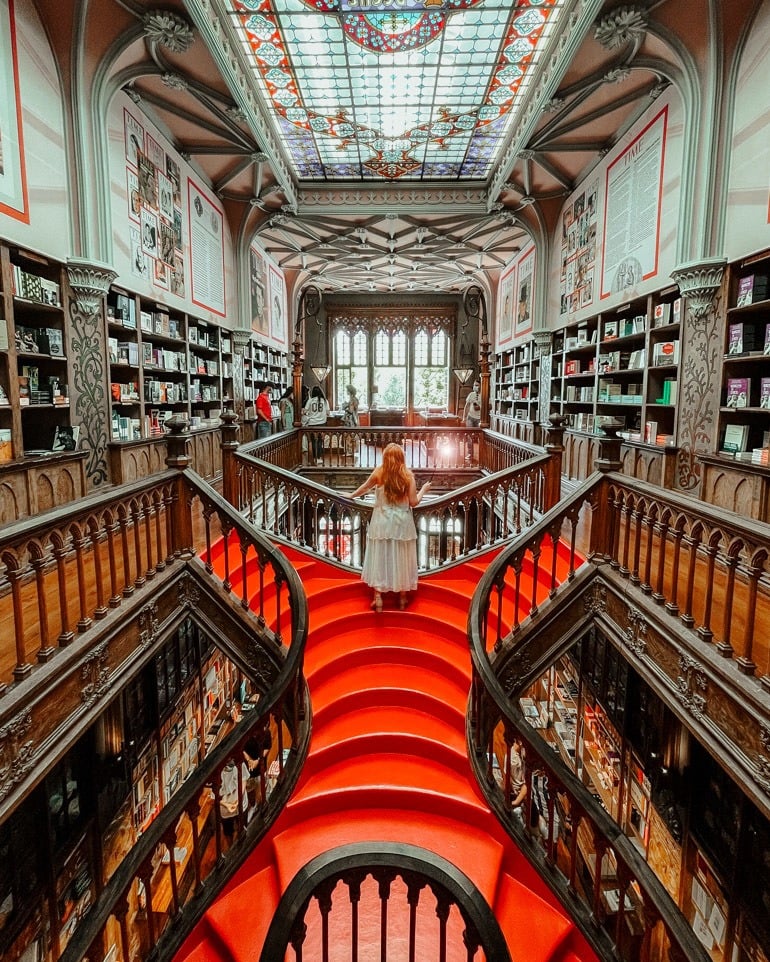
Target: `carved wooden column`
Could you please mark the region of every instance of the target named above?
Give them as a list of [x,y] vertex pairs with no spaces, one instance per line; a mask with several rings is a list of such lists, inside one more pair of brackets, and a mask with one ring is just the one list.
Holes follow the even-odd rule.
[[537,414],[536,418],[540,425],[546,425],[549,419],[551,404],[552,356],[551,352],[552,344],[552,333],[547,331],[535,331],[532,337],[540,359],[539,366],[539,380]]
[[712,258],[680,265],[671,275],[678,285],[686,307],[680,338],[682,351],[678,405],[678,447],[675,486],[698,496],[702,476],[698,455],[716,450],[716,432],[720,395],[720,375],[724,341],[723,320],[720,294],[726,263],[723,258]]
[[190,465],[189,444],[190,439],[189,422],[186,417],[175,415],[165,421],[165,426],[168,430],[166,463],[169,468],[177,468],[180,474],[174,487],[173,503],[166,508],[172,512],[174,522],[171,526],[174,554],[183,558],[188,558],[194,555],[191,506],[182,472]]
[[245,373],[244,356],[246,348],[251,339],[251,330],[237,329],[232,331],[233,345],[233,391],[234,411],[242,424],[245,418],[245,404],[244,389]]
[[70,355],[68,365],[71,422],[80,426],[80,446],[88,452],[85,467],[86,481],[89,489],[110,481],[107,447],[111,437],[109,375],[106,362],[108,356],[104,318],[104,305],[106,294],[118,274],[109,265],[71,257],[66,264],[71,295],[67,307],[67,322],[69,326]]

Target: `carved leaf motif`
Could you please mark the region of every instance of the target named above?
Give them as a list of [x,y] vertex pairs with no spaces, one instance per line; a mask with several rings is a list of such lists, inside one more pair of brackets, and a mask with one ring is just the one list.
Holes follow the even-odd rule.
[[81,445],[87,452],[85,471],[90,487],[96,487],[108,481],[107,448],[109,440],[107,432],[106,412],[108,407],[105,392],[104,356],[105,350],[102,320],[100,314],[89,315],[81,311],[74,299],[70,299],[69,308],[72,335],[73,375],[75,420],[81,427]]
[[105,641],[95,649],[84,662],[81,669],[81,678],[84,684],[81,693],[81,698],[86,707],[90,707],[103,696],[109,687],[109,671],[107,666],[108,656],[108,645]]
[[34,741],[25,738],[32,726],[31,712],[26,710],[0,729],[0,800],[4,798],[23,778],[32,768],[34,755],[32,750]]

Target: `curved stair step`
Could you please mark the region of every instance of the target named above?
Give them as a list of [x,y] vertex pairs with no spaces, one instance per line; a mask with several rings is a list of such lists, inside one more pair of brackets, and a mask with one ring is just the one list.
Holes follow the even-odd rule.
[[343,821],[332,814],[309,819],[280,833],[273,840],[276,869],[283,889],[311,857],[349,843],[373,841],[402,843],[420,847],[446,858],[472,879],[489,903],[493,904],[504,853],[503,844],[480,827],[437,814],[428,821],[417,821],[410,812],[370,807],[351,814],[350,818]]
[[331,723],[344,718],[345,723],[349,723],[349,718],[353,713],[380,709],[390,709],[401,711],[423,712],[427,718],[436,719],[460,731],[464,731],[466,704],[451,704],[434,694],[395,686],[393,687],[378,687],[376,703],[372,697],[372,689],[360,689],[347,692],[334,701],[327,704],[313,704],[314,736]]
[[[380,646],[379,641],[375,646],[350,650],[333,660],[327,661],[311,671],[306,665],[305,675],[310,686],[312,698],[316,689],[335,677],[342,671],[350,673],[360,670],[372,671],[377,670],[377,680],[381,677],[381,670],[387,668],[389,673],[396,671],[403,673],[435,673],[467,693],[470,683],[470,673],[433,651],[402,644],[386,646]],[[398,634],[398,640],[402,641],[403,635]]]
[[363,736],[369,734],[401,734],[408,733],[417,734],[446,745],[456,751],[465,753],[466,743],[464,734],[458,729],[456,716],[451,722],[411,705],[378,705],[357,708],[354,719],[340,712],[337,716],[321,721],[316,717],[319,729],[312,734],[311,754],[320,753],[327,747],[350,737],[351,733]]
[[314,709],[331,705],[353,688],[370,692],[370,703],[377,703],[377,689],[399,687],[406,691],[414,691],[417,700],[422,693],[420,685],[424,685],[433,696],[442,698],[461,710],[465,708],[468,696],[468,684],[460,685],[438,673],[427,669],[406,671],[403,665],[382,663],[355,666],[349,669],[341,666],[337,673],[311,688],[311,703]]

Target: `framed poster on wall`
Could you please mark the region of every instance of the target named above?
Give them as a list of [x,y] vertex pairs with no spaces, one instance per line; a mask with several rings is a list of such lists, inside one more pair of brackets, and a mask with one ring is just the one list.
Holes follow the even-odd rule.
[[191,298],[196,305],[225,317],[224,233],[223,228],[223,214],[188,177],[188,211],[189,223]]
[[518,263],[518,277],[516,307],[514,326],[514,337],[518,338],[530,332],[533,326],[532,313],[532,303],[535,251],[533,247]]
[[0,0],[0,212],[29,224],[29,212],[22,121],[22,107],[19,83],[14,8],[14,0]]
[[286,336],[287,313],[285,284],[282,273],[271,263],[269,267],[269,301],[270,323],[270,336],[279,343],[285,343]]
[[250,282],[251,326],[253,331],[264,334],[268,334],[267,285],[267,259],[260,249],[252,245],[249,252]]
[[498,306],[497,341],[498,347],[511,339],[513,335],[513,323],[515,296],[516,265],[512,264],[502,272],[500,279]]

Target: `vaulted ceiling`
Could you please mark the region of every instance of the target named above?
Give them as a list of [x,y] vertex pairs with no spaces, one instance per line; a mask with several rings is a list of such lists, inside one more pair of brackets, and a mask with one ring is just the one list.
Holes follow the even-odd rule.
[[482,271],[493,277],[531,237],[553,225],[564,198],[651,103],[678,70],[674,26],[687,12],[686,0],[623,6],[606,0],[410,0],[380,4],[359,0],[176,0],[161,10],[139,0],[92,3],[92,30],[106,50],[119,51],[113,69],[130,95],[171,137],[182,154],[206,175],[225,206],[234,236],[254,237],[291,276],[311,279],[325,291],[461,291]]

